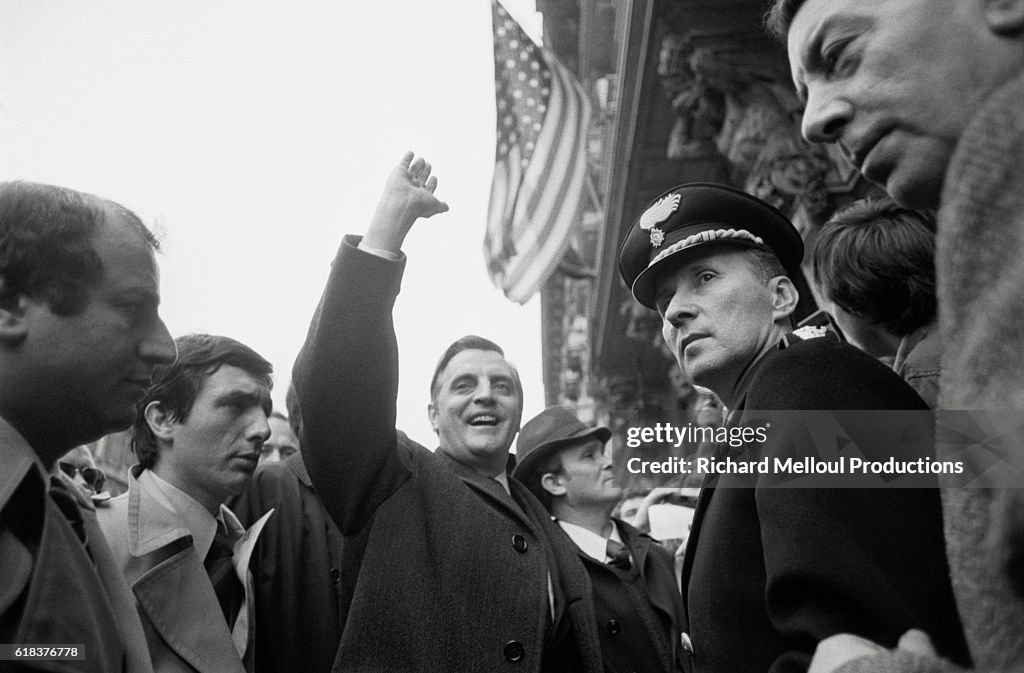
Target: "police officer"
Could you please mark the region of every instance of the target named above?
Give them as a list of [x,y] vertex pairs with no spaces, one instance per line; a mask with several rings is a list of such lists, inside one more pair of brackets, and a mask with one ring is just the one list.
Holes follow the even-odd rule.
[[[805,670],[817,641],[838,632],[852,632],[891,647],[906,630],[919,627],[930,634],[945,656],[964,663],[967,654],[949,582],[944,553],[939,495],[934,489],[784,488],[774,476],[709,475],[704,482],[684,560],[682,588],[695,671],[717,672]],[[731,412],[729,426],[744,426],[759,412],[819,410],[924,410],[922,400],[888,368],[851,346],[829,338],[800,339],[792,334],[792,317],[800,296],[793,282],[803,256],[802,238],[783,214],[754,197],[720,184],[687,184],[664,193],[631,225],[618,260],[622,277],[638,302],[659,312],[666,344],[692,382],[715,392]],[[799,414],[787,414],[767,431],[767,441],[756,447],[759,455],[814,456],[817,451]]]

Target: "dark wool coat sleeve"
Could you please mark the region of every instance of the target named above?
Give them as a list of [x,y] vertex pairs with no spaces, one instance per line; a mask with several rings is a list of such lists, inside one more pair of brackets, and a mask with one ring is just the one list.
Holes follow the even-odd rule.
[[[343,534],[355,534],[368,522],[378,507],[410,476],[398,447],[398,434],[395,428],[398,377],[397,346],[391,315],[406,260],[392,261],[357,251],[358,237],[346,236],[343,242],[306,340],[294,366],[293,377],[303,419],[302,453],[311,478],[327,509]],[[374,301],[365,301],[366,288],[373,287]],[[357,280],[344,283],[343,278]]]

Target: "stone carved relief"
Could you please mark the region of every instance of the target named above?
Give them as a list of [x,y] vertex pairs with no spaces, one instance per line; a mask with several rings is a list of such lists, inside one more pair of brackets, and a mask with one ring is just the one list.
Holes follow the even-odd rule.
[[824,148],[806,143],[800,136],[799,126],[801,107],[788,82],[780,78],[777,64],[765,63],[750,55],[725,54],[705,46],[696,46],[690,35],[670,34],[663,38],[657,73],[678,117],[671,133],[667,150],[669,158],[683,160],[719,155],[726,162],[731,182],[786,212],[792,213],[802,206],[814,218],[832,209],[829,191],[849,189],[856,180],[856,173],[850,166],[837,163]]
[[694,72],[689,63],[689,59],[692,49],[688,40],[679,35],[669,35],[664,38],[660,52],[657,71],[677,117],[669,139],[668,158],[679,159],[701,158],[718,154],[716,138],[722,127],[725,117],[725,100],[724,93],[714,89]]
[[589,330],[587,317],[577,313],[568,322],[568,331],[562,355],[563,359],[563,365],[560,375],[560,396],[567,401],[575,403],[587,394],[587,378],[586,373],[589,367],[590,350],[589,345]]
[[620,305],[620,315],[626,316],[626,337],[649,346],[656,346],[661,341],[661,320],[658,314],[638,303],[631,296]]
[[676,364],[675,360],[661,336],[661,320],[658,314],[643,306],[630,297],[620,305],[620,314],[626,317],[626,334],[627,338],[640,344],[647,349],[651,349],[659,354],[663,360],[670,391],[674,391],[672,404],[666,405],[666,400],[641,399],[638,391],[634,391],[635,397],[633,401],[642,406],[634,407],[614,407],[618,408],[676,408],[692,390],[684,375]]

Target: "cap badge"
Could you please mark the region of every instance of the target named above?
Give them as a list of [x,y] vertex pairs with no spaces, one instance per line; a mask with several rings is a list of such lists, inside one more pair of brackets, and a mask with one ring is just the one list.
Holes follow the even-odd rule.
[[669,218],[678,208],[681,198],[681,194],[675,193],[661,198],[647,209],[640,217],[639,225],[642,230],[650,232],[650,242],[653,248],[659,248],[665,240],[665,232],[656,226]]
[[829,331],[827,326],[806,325],[795,330],[794,330],[793,334],[802,339],[807,340],[805,339],[821,338],[827,336]]

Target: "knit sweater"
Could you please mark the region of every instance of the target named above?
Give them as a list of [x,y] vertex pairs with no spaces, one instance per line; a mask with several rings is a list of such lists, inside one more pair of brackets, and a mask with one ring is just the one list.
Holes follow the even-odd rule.
[[[965,129],[947,172],[939,214],[936,263],[940,331],[944,346],[939,402],[941,409],[1024,411],[1024,209],[1024,78],[1022,74],[993,93]],[[982,672],[1024,671],[1024,601],[1014,592],[1007,572],[1008,562],[1020,564],[1024,550],[1018,537],[1024,512],[1024,498],[1010,490],[948,488],[942,493],[947,547],[954,589],[975,669]],[[858,658],[840,669],[844,673],[891,671],[933,673],[961,670],[945,661],[897,651]],[[1024,458],[1024,437],[1010,456],[1019,470]]]

